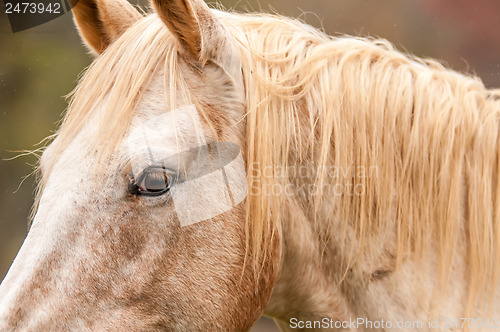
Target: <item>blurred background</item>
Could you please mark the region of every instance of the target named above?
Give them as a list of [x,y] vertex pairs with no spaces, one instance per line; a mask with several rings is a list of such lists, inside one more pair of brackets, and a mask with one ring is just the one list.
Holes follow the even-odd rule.
[[[34,155],[8,160],[17,155],[15,151],[35,149],[42,139],[54,132],[61,114],[67,105],[63,96],[74,88],[78,76],[92,60],[83,46],[77,33],[70,14],[32,29],[16,33],[11,32],[8,19],[2,2],[0,14],[0,281],[4,277],[26,235],[29,212],[33,201],[34,179],[31,175],[21,184],[23,178],[30,174],[36,161]],[[386,38],[401,50],[421,56],[440,59],[453,69],[481,77],[487,87],[500,87],[500,1],[494,0],[301,0],[222,0],[222,4],[227,8],[248,12],[260,11],[277,13],[300,18],[306,22],[331,34],[345,34]],[[265,332],[278,331],[270,319],[263,319],[253,328],[253,332]],[[141,2],[142,7],[147,7],[147,2]]]

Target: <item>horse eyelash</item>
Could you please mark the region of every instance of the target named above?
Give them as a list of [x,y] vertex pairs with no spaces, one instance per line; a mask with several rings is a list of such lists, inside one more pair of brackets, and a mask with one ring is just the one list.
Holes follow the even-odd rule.
[[135,196],[139,196],[139,188],[137,184],[136,180],[133,173],[131,172],[127,174],[127,189],[128,193]]
[[129,194],[136,196],[141,196],[141,194],[139,190],[138,179],[141,179],[143,175],[148,169],[153,168],[162,168],[167,172],[168,176],[169,183],[169,187],[171,187],[177,182],[178,182],[179,177],[173,174],[175,173],[170,170],[159,166],[149,166],[142,170],[137,177],[135,176],[133,172],[128,173],[127,176],[127,190]]

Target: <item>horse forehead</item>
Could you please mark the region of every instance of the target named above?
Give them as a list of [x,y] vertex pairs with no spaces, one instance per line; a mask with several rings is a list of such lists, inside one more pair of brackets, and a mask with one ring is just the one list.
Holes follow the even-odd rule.
[[199,115],[194,105],[187,105],[170,111],[155,115],[133,122],[130,129],[121,146],[121,155],[130,161],[134,172],[140,172],[144,163],[151,164],[163,160],[180,153],[191,149],[207,145],[207,140]]

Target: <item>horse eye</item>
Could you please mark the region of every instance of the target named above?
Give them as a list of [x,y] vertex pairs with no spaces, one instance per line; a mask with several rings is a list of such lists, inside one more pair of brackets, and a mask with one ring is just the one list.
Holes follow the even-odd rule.
[[156,196],[161,195],[167,192],[170,188],[169,180],[169,176],[166,170],[162,168],[155,168],[157,167],[147,169],[140,175],[137,181],[137,194],[141,195]]

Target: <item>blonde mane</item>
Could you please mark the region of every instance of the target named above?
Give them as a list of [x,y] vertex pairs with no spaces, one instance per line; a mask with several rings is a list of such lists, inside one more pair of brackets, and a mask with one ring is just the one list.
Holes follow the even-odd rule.
[[[500,91],[487,91],[479,79],[465,76],[447,69],[437,62],[419,59],[397,52],[387,41],[348,37],[332,38],[298,21],[269,15],[223,14],[222,20],[234,38],[241,55],[246,90],[247,158],[250,194],[247,200],[247,237],[256,262],[261,262],[273,240],[273,234],[283,219],[288,195],[272,193],[272,188],[286,186],[292,179],[277,171],[260,175],[249,165],[257,165],[260,169],[313,164],[312,180],[318,189],[311,204],[315,216],[324,204],[336,204],[335,214],[330,220],[340,220],[341,233],[346,237],[350,228],[363,248],[369,250],[375,245],[372,233],[393,224],[397,235],[395,260],[398,264],[409,257],[423,258],[430,247],[439,254],[439,287],[446,287],[458,245],[466,246],[468,254],[469,311],[479,303],[487,291],[493,293],[500,267],[500,225],[499,132]],[[101,111],[102,134],[95,141],[96,146],[105,142],[112,150],[126,133],[137,102],[154,73],[163,67],[169,78],[169,91],[188,91],[179,70],[177,51],[172,37],[157,17],[153,15],[138,22],[113,44],[91,66],[78,86],[58,135],[57,148],[63,149],[82,127],[105,95],[109,94],[108,108]],[[327,188],[337,182],[363,185],[364,195],[331,195]],[[323,171],[327,166],[346,171],[343,177],[333,179]],[[357,176],[355,170],[377,168],[377,176]],[[464,235],[467,243],[456,243]],[[126,47],[131,40],[137,44],[133,47]],[[349,268],[349,260],[342,268]]]

